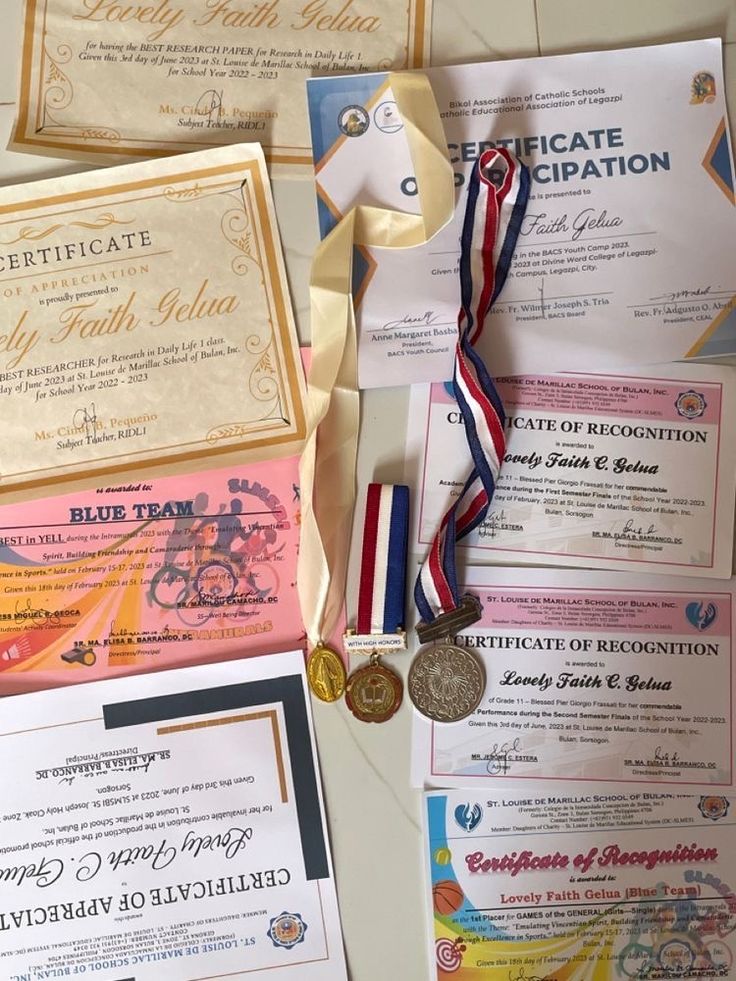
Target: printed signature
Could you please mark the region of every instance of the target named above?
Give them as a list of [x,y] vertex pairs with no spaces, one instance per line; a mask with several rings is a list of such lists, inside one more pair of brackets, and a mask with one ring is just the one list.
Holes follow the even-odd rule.
[[388,322],[383,325],[383,329],[388,330],[404,327],[433,326],[439,322],[439,316],[433,311],[427,311],[422,314],[417,316],[404,315],[402,318]]

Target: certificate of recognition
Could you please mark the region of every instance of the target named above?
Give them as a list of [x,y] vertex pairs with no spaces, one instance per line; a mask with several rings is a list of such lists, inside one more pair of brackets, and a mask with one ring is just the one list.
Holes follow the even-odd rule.
[[304,435],[303,378],[268,179],[259,146],[239,146],[0,190],[0,288],[4,300],[0,340],[0,406],[4,427],[0,466],[0,490],[148,464],[219,457],[228,452],[268,448],[283,455],[297,451]]
[[0,695],[299,647],[304,631],[295,587],[300,515],[297,456],[258,464],[111,486],[0,507]]
[[217,978],[316,981],[347,981],[302,656],[295,653],[22,696],[7,701],[0,729],[6,780],[13,790],[2,803],[3,840],[0,849],[0,956],[3,977],[33,979],[87,975],[110,981],[204,981]]
[[[97,163],[167,155],[250,140],[261,142],[268,162],[282,173],[310,174],[312,159],[304,90],[309,75],[419,68],[428,62],[432,0],[220,0],[157,0],[134,2],[111,0],[25,0],[25,25],[18,111],[11,148],[83,159]],[[348,132],[360,123],[360,106],[342,116],[340,123]]]
[[[492,504],[485,522],[458,543],[471,561],[521,562],[699,575],[728,578],[732,569],[733,517],[736,476],[736,399],[734,369],[695,365],[675,365],[624,375],[567,374],[502,378],[496,382],[506,410],[507,448]],[[445,510],[461,492],[469,472],[463,419],[449,385],[435,384],[412,388],[406,458],[412,472],[407,479],[421,487],[413,540],[422,552],[431,541]]]
[[615,573],[475,568],[467,571],[462,589],[478,595],[483,609],[481,620],[456,636],[457,643],[473,650],[485,664],[486,694],[473,714],[456,724],[435,724],[414,713],[412,775],[416,785],[471,787],[506,784],[552,790],[562,785],[635,788],[645,785],[709,789],[733,787],[733,693],[732,648],[736,582],[631,575],[624,578]]
[[424,798],[425,866],[427,872],[431,978],[442,981],[451,976],[459,981],[535,981],[565,979],[600,981],[731,978],[736,938],[736,819],[732,797],[659,794],[591,794],[561,791],[554,795],[453,792],[429,793]]
[[[733,172],[719,39],[635,49],[433,68],[427,71],[445,129],[460,204],[454,221],[426,245],[409,250],[363,249],[355,265],[361,387],[377,387],[450,378],[459,304],[459,243],[467,177],[481,151],[492,146],[508,147],[530,167],[531,196],[502,298],[491,309],[478,347],[496,375],[571,370],[601,370],[736,352],[736,278],[730,258],[736,246]],[[404,129],[397,115],[387,74],[311,79],[308,88],[322,236],[356,203],[418,212],[417,187]],[[348,106],[361,107],[372,124],[345,135],[336,122]],[[693,228],[708,230],[695,243]]]

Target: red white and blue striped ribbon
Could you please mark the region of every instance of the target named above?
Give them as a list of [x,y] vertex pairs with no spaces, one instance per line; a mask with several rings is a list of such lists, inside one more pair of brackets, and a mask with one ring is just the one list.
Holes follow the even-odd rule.
[[504,147],[484,151],[473,168],[468,186],[466,209],[461,238],[460,278],[461,296],[453,380],[454,393],[464,419],[466,435],[474,466],[458,498],[445,514],[416,582],[414,593],[416,605],[423,622],[429,623],[460,606],[455,557],[455,544],[481,523],[487,514],[505,452],[505,413],[498,393],[480,355],[472,348],[482,331],[486,315],[503,287],[513,255],[529,195],[530,179],[528,169]]
[[408,536],[409,490],[408,486],[371,483],[368,488],[365,519],[356,629],[358,635],[375,634],[395,634],[405,626],[404,612],[406,564]]

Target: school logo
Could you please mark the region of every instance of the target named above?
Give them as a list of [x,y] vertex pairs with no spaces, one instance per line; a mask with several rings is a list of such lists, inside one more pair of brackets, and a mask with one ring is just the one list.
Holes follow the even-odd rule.
[[303,941],[307,928],[299,913],[294,914],[283,911],[280,915],[271,920],[268,935],[275,946],[290,949]]
[[364,108],[359,105],[351,105],[344,108],[340,113],[338,117],[338,125],[341,132],[348,137],[358,137],[364,134],[368,128],[370,123],[370,117]]
[[695,959],[695,953],[693,947],[689,942],[679,939],[673,939],[663,944],[659,951],[657,959],[659,966],[667,977],[683,977],[688,975]]
[[379,131],[390,134],[398,132],[404,127],[396,103],[392,101],[387,101],[380,104],[375,110],[373,116],[374,123]]
[[707,404],[702,394],[698,393],[693,390],[689,390],[679,394],[675,402],[675,406],[679,415],[689,419],[694,419],[702,416],[707,406]]
[[691,95],[690,104],[695,105],[711,103],[715,100],[716,94],[716,83],[713,74],[707,71],[702,71],[694,74],[691,86]]
[[714,603],[710,602],[705,604],[701,601],[694,601],[687,604],[685,611],[688,620],[698,631],[705,631],[713,624],[717,617],[717,609]]
[[730,803],[727,798],[720,796],[709,796],[701,796],[698,806],[698,809],[705,818],[715,821],[719,820],[728,814]]
[[481,821],[483,813],[481,806],[477,803],[473,804],[468,803],[459,805],[455,808],[454,815],[455,820],[459,827],[469,833],[473,831]]

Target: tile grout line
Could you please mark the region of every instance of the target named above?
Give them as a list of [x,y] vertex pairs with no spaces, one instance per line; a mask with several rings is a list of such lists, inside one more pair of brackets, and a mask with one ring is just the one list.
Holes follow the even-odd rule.
[[539,23],[539,13],[538,4],[539,0],[534,0],[535,27],[536,35],[536,39],[538,54],[541,58],[542,53],[541,49],[541,45]]

